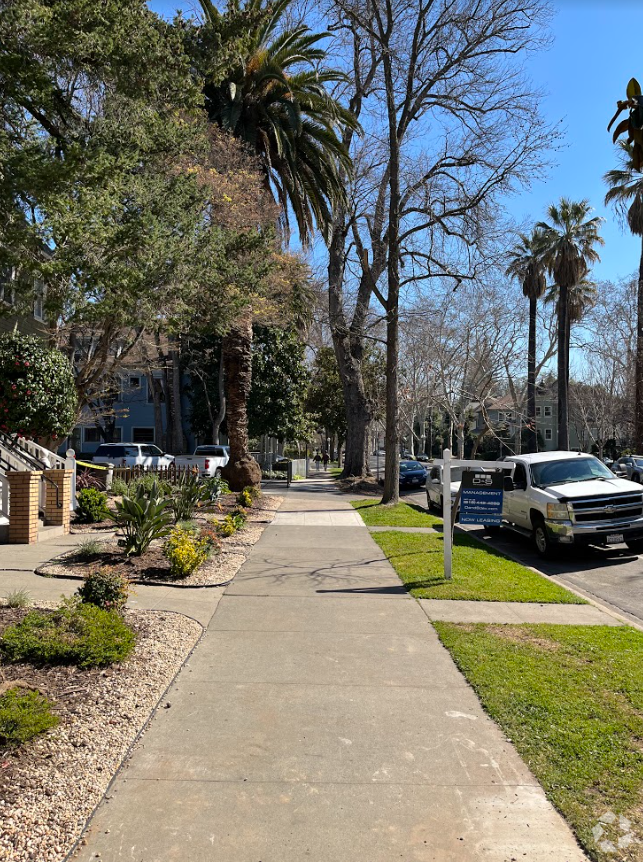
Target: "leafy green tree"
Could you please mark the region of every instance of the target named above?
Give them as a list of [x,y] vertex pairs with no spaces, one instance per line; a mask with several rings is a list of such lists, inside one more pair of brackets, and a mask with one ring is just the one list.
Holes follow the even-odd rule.
[[634,394],[635,414],[634,443],[636,453],[643,452],[643,174],[641,170],[641,163],[636,161],[632,143],[620,142],[620,166],[606,173],[604,179],[609,188],[605,196],[605,203],[614,205],[617,211],[625,220],[632,234],[641,238],[641,252],[639,266],[637,297],[637,330],[635,372],[635,390]]
[[339,442],[345,440],[346,432],[346,410],[343,395],[343,390],[334,349],[330,347],[323,346],[317,352],[311,374],[311,382],[307,398],[307,408],[318,426],[322,427],[332,434],[336,434]]
[[54,439],[63,437],[71,430],[77,419],[77,402],[73,375],[70,363],[59,350],[48,348],[40,338],[14,332],[0,336],[0,432],[22,437]]
[[519,241],[510,252],[506,274],[520,281],[524,295],[529,301],[529,322],[527,372],[527,417],[528,421],[527,438],[527,452],[537,452],[536,407],[536,340],[537,306],[538,301],[543,295],[546,288],[546,282],[542,260],[543,236],[541,231],[533,229],[531,235],[519,234]]
[[564,450],[569,449],[569,357],[570,335],[570,292],[586,278],[591,263],[601,260],[595,246],[605,244],[598,231],[602,220],[600,217],[590,217],[591,209],[588,201],[573,202],[562,197],[558,205],[552,204],[548,209],[549,222],[540,222],[535,227],[543,233],[543,261],[558,288],[558,448]]
[[305,409],[307,390],[310,376],[305,363],[305,346],[296,330],[255,325],[253,333],[252,385],[248,402],[249,432],[251,437],[269,435],[281,441],[296,441],[306,437],[310,431],[310,421]]

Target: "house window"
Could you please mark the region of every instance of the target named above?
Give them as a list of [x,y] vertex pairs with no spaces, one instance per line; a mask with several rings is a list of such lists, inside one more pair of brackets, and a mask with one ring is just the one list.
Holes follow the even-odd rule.
[[95,427],[87,426],[89,427],[84,427],[83,432],[84,443],[88,444],[101,443],[101,436],[98,428],[94,426]]
[[545,430],[545,440],[550,442],[553,438],[552,437],[552,429],[548,428],[546,429]]
[[154,428],[146,427],[132,428],[132,443],[154,443],[155,434],[154,433]]
[[551,417],[552,415],[552,407],[550,406],[545,406],[544,409],[544,416],[547,417]]
[[129,376],[129,388],[133,390],[141,388],[141,377],[137,375]]
[[536,417],[541,417],[542,413],[542,409],[541,406],[536,406],[536,414],[535,412]]
[[9,267],[0,268],[0,301],[11,306],[15,304],[15,291],[12,286],[13,278],[13,270]]
[[41,281],[36,281],[34,287],[34,299],[33,312],[34,318],[44,323],[44,310],[45,288]]

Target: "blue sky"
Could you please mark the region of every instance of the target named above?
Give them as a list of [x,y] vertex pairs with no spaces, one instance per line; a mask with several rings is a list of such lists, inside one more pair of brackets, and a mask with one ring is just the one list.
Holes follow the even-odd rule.
[[[602,175],[615,164],[615,152],[606,128],[618,98],[624,98],[626,82],[634,75],[643,82],[643,53],[640,48],[643,29],[643,4],[632,0],[563,0],[556,4],[552,25],[553,43],[550,49],[529,59],[528,67],[536,86],[545,91],[542,109],[549,122],[560,123],[566,131],[564,148],[555,155],[556,164],[549,173],[547,180],[536,184],[528,191],[508,201],[508,209],[515,218],[532,222],[544,218],[546,206],[564,196],[574,199],[588,198],[597,214],[606,217],[602,232],[605,240],[600,262],[594,269],[594,279],[615,279],[629,275],[639,267],[640,241],[621,229],[615,215],[602,204],[605,191]],[[149,6],[160,14],[171,16],[178,7],[187,12],[198,7],[196,0],[150,0]]]

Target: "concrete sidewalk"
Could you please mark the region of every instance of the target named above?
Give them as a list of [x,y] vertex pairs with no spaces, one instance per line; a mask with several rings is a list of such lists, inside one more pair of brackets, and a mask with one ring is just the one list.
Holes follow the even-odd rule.
[[366,528],[354,520],[351,506],[322,479],[292,485],[277,520],[268,528],[220,602],[204,638],[166,697],[171,708],[159,710],[144,738],[95,815],[79,860],[150,862],[392,862],[466,862],[470,860],[580,862],[584,857],[570,832],[520,758],[489,718],[441,645],[418,602],[408,596]]

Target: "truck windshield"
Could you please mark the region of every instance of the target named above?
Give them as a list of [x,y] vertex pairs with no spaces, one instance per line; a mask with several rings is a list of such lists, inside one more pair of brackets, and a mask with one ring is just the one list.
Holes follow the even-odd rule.
[[594,479],[611,479],[615,478],[613,473],[597,459],[588,457],[531,464],[532,484],[536,486],[543,487],[557,484],[588,481]]

